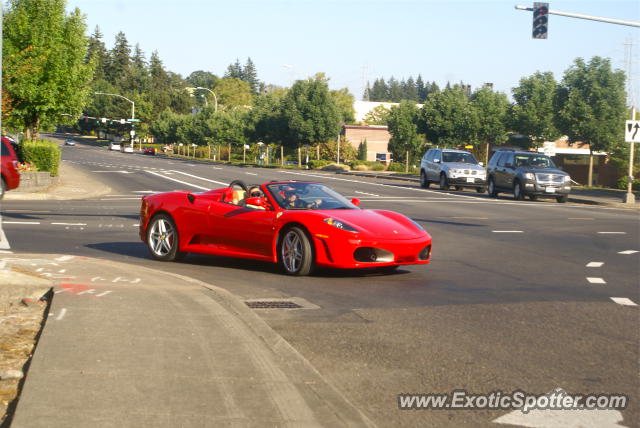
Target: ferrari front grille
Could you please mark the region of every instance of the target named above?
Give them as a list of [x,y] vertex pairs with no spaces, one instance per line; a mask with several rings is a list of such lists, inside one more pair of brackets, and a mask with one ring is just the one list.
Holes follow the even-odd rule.
[[354,259],[359,262],[370,263],[379,263],[390,262],[394,261],[394,255],[389,251],[377,248],[369,247],[358,247],[354,252]]

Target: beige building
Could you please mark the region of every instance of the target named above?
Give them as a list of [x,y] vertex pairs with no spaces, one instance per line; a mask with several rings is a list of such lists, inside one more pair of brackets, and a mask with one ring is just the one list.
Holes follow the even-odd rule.
[[391,159],[391,155],[388,150],[388,144],[391,137],[387,126],[377,125],[360,126],[354,125],[344,125],[342,133],[346,141],[350,143],[357,151],[360,145],[366,141],[367,145],[367,160],[370,161],[382,160],[387,161]]

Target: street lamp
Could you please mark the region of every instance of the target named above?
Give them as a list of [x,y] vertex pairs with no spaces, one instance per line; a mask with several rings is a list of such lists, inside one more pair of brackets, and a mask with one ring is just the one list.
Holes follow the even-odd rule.
[[[133,125],[133,121],[135,118],[135,102],[123,96],[118,94],[108,93],[98,92],[94,92],[94,94],[98,95],[113,96],[124,99],[132,104],[131,117],[132,127]],[[133,149],[133,138],[134,132],[132,128],[130,135],[130,144]],[[140,143],[140,150],[142,150],[141,145],[141,140]]]
[[[193,88],[186,88],[193,90],[193,89],[198,90],[205,90],[209,92],[213,95],[214,99],[214,112],[217,113],[218,103],[216,94],[210,89],[209,88],[201,87],[197,87]],[[205,97],[205,101],[206,103],[206,99]]]

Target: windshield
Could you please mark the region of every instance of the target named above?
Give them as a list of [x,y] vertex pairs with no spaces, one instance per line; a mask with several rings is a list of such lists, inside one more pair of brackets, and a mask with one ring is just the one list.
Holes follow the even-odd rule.
[[476,164],[478,163],[472,154],[468,153],[448,152],[443,152],[442,156],[443,162],[448,163],[461,163]]
[[268,184],[266,187],[281,208],[288,209],[319,209],[323,210],[336,209],[359,209],[340,194],[329,188],[319,183],[291,182],[289,183],[282,183]]
[[557,168],[553,162],[550,158],[545,155],[515,155],[515,167],[545,168]]

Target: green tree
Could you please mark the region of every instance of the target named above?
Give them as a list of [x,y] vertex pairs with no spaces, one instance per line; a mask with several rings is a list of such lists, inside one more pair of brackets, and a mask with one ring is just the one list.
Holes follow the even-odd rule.
[[261,85],[261,82],[258,80],[256,68],[250,57],[248,58],[242,71],[242,75],[241,79],[249,84],[252,93],[255,95],[259,94]]
[[347,123],[353,123],[355,120],[354,100],[354,96],[350,94],[347,88],[344,88],[339,90],[331,90],[330,93],[332,97],[338,108],[342,122]]
[[392,76],[389,80],[387,84],[388,88],[388,101],[394,102],[396,103],[400,102],[403,98],[403,89],[399,81]]
[[116,86],[122,89],[129,89],[131,81],[131,48],[125,35],[123,32],[119,32],[116,36],[114,46],[108,53],[107,61],[105,69],[105,76],[107,81]]
[[229,77],[218,80],[214,88],[217,98],[219,104],[228,107],[235,107],[252,106],[253,98],[249,84],[238,78]]
[[358,147],[358,159],[362,161],[366,161],[367,159],[368,147],[366,137],[365,140],[360,143]]
[[[507,123],[509,107],[509,102],[507,97],[504,93],[496,92],[487,87],[476,90],[472,96],[472,105],[477,123],[476,133],[478,145],[484,143],[485,147],[484,153],[485,165],[488,161],[489,149],[490,144],[500,145],[507,141]],[[481,148],[476,146],[475,153],[480,156]]]
[[227,69],[224,75],[224,78],[233,78],[242,80],[243,76],[243,69],[238,59],[237,58],[235,64],[230,64]]
[[554,141],[561,135],[555,124],[555,113],[554,100],[557,84],[551,72],[537,72],[533,75],[521,79],[518,87],[511,89],[514,101],[510,114],[511,127],[513,131],[529,136],[537,148],[545,141]]
[[255,141],[262,141],[268,144],[270,143],[281,144],[286,138],[288,131],[287,120],[283,112],[283,99],[288,90],[282,89],[277,89],[269,92],[256,98],[255,104],[249,113],[249,120],[248,131],[251,138]]
[[419,131],[425,134],[428,141],[442,147],[455,147],[476,142],[477,118],[469,99],[462,87],[454,86],[439,92],[434,92],[429,95],[422,108],[419,123]]
[[404,159],[407,173],[410,160],[414,158],[422,148],[422,140],[418,134],[418,129],[417,125],[419,118],[419,110],[415,103],[410,101],[403,101],[397,106],[393,106],[390,110],[388,121],[389,131],[392,137],[389,142],[389,149],[393,154],[394,160]]
[[209,89],[213,88],[219,79],[216,75],[210,72],[206,71],[199,70],[191,73],[186,79],[188,84],[193,87],[204,87]]
[[369,92],[369,100],[372,101],[379,101],[377,102],[389,101],[389,90],[387,85],[384,79],[380,78],[375,80],[374,83]]
[[93,81],[104,79],[105,75],[105,67],[107,59],[107,51],[104,42],[102,41],[103,35],[98,26],[96,26],[93,34],[89,38],[86,59],[86,63],[93,62],[94,70]]
[[11,109],[9,125],[23,129],[27,138],[36,137],[41,127],[49,127],[56,123],[71,123],[75,120],[60,114],[79,115],[88,95],[88,84],[92,80],[94,63],[86,61],[88,40],[85,35],[86,25],[79,9],[75,9],[69,14],[65,14],[65,0],[10,0],[4,17],[3,48],[4,86],[11,101]]
[[365,115],[364,120],[367,124],[374,125],[388,125],[388,119],[390,110],[383,105],[378,105],[371,110]]
[[566,70],[562,81],[556,93],[556,98],[558,129],[568,136],[570,142],[588,144],[590,152],[590,161],[588,179],[588,186],[593,185],[593,153],[597,151],[610,152],[623,141],[626,111],[625,74],[620,70],[612,70],[610,60],[595,56],[587,64],[581,57],[575,60],[573,66]]
[[290,147],[298,147],[302,144],[311,144],[333,140],[338,135],[340,124],[340,112],[334,100],[329,91],[327,80],[321,73],[312,78],[305,80],[299,80],[295,82],[284,97],[283,102],[283,114],[289,129],[287,142]]

